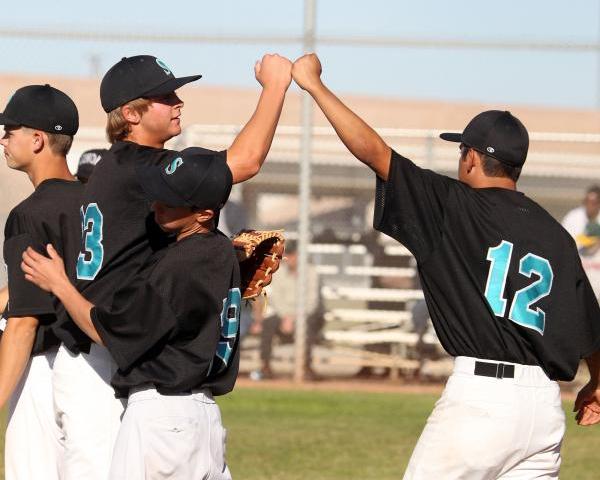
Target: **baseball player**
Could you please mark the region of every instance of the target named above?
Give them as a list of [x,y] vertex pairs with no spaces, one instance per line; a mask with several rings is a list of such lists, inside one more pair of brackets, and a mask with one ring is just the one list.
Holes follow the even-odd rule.
[[109,308],[95,307],[78,292],[67,277],[60,256],[48,246],[49,259],[30,249],[23,255],[26,278],[60,298],[77,325],[95,341],[105,345],[118,365],[112,384],[118,396],[129,399],[116,442],[109,479],[142,480],[148,478],[195,479],[231,479],[224,458],[224,432],[218,407],[212,397],[232,391],[239,365],[238,340],[240,302],[239,269],[230,240],[216,229],[215,215],[227,199],[232,185],[231,171],[219,158],[206,159],[203,155],[183,154],[177,168],[170,174],[171,162],[156,166],[142,166],[138,172],[141,185],[152,201],[155,219],[162,229],[176,235],[177,242],[151,256],[136,277],[114,294],[114,302]]
[[0,141],[9,167],[27,173],[36,191],[10,211],[5,227],[4,260],[7,267],[10,300],[4,314],[7,322],[0,344],[0,407],[8,401],[8,421],[5,440],[5,474],[7,479],[59,479],[62,451],[62,438],[54,416],[52,382],[53,366],[60,341],[53,331],[59,305],[54,297],[25,281],[20,265],[22,252],[29,244],[41,248],[50,241],[73,267],[76,260],[73,253],[80,241],[78,213],[83,187],[70,173],[65,159],[78,128],[78,114],[76,106],[66,94],[48,85],[29,85],[16,91],[0,115],[0,124],[4,125],[4,136]]
[[[112,146],[96,167],[86,187],[81,207],[83,240],[74,271],[70,273],[76,281],[78,290],[94,305],[110,306],[118,289],[128,283],[152,253],[169,243],[170,239],[156,226],[146,197],[135,172],[141,166],[168,163],[167,172],[175,172],[182,162],[182,153],[164,149],[164,143],[181,132],[180,120],[183,103],[175,93],[180,86],[198,79],[200,75],[176,78],[169,67],[161,60],[149,55],[141,55],[122,59],[107,72],[101,83],[101,103],[107,114],[107,134]],[[123,406],[114,396],[108,382],[117,368],[108,351],[82,334],[63,341],[57,355],[54,374],[55,404],[65,438],[64,479],[106,479]],[[234,184],[243,181],[257,173],[268,152],[291,78],[291,61],[277,55],[266,55],[255,65],[255,75],[263,89],[255,112],[227,151],[218,152],[197,148],[190,150],[210,161],[222,161],[231,169]],[[72,331],[67,321],[63,338]],[[193,194],[197,186],[192,184],[189,188],[189,195]]]
[[[568,381],[574,378],[581,358],[588,357],[594,365],[594,354],[600,347],[600,309],[581,265],[574,242],[568,233],[542,208],[515,188],[528,152],[528,133],[522,123],[509,112],[493,110],[476,115],[461,133],[443,133],[441,138],[459,145],[458,181],[421,168],[392,150],[379,135],[350,110],[320,81],[321,65],[314,53],[299,58],[293,65],[293,79],[313,97],[351,153],[377,174],[375,228],[404,244],[416,258],[423,291],[439,339],[448,353],[455,357],[455,368],[414,450],[404,477],[408,479],[557,478],[560,465],[560,447],[566,425],[557,380]],[[597,368],[591,382],[598,383]]]

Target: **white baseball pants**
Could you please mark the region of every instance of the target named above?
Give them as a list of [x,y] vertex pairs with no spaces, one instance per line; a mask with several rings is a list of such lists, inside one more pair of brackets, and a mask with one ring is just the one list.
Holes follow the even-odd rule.
[[64,449],[62,434],[55,421],[52,388],[53,368],[58,349],[55,349],[31,358],[21,380],[9,402],[8,409],[8,419],[5,440],[5,480],[59,480],[61,471],[61,462]]
[[64,435],[64,451],[61,480],[107,480],[115,441],[124,407],[124,402],[115,398],[113,389],[110,385],[110,380],[117,367],[106,348],[92,343],[90,353],[75,355],[61,345],[57,354],[54,369],[53,382],[56,420]]
[[[547,377],[541,368],[536,366],[514,365],[514,378],[497,378],[474,375],[475,362],[479,359],[468,357],[456,357],[454,370],[417,443],[404,476],[404,480],[452,480],[501,479],[506,480],[557,479],[561,461],[560,450],[565,428],[565,415],[561,405],[559,385]],[[494,361],[480,360],[489,363],[499,363]]]
[[209,480],[231,480],[231,475],[225,461],[225,431],[222,426],[220,411],[211,394],[206,391],[200,391],[190,394],[169,396],[159,394],[154,388],[148,387],[134,390],[130,395],[115,447],[109,480],[157,480],[161,479],[180,480],[200,479]]

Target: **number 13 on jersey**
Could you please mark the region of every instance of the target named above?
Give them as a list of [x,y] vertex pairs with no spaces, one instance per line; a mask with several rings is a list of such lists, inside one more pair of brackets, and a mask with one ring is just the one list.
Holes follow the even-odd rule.
[[[548,260],[528,252],[519,262],[519,273],[530,279],[533,273],[539,278],[529,285],[515,292],[508,315],[508,319],[515,323],[534,330],[543,335],[545,326],[545,312],[539,308],[532,309],[533,304],[549,294],[551,290],[554,276],[552,268]],[[485,291],[485,296],[491,308],[496,316],[504,317],[508,302],[504,295],[514,245],[510,242],[503,240],[498,246],[489,248],[487,254],[487,259],[490,264]]]
[[103,215],[96,203],[90,203],[86,207],[82,206],[80,211],[82,224],[82,243],[83,247],[78,256],[76,270],[78,279],[89,280],[93,280],[101,268],[104,254],[104,248],[102,243],[103,237]]

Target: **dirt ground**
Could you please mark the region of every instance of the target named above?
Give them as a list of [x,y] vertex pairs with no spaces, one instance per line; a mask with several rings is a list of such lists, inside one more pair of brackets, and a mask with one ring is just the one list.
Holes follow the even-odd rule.
[[327,391],[354,391],[371,392],[394,393],[426,393],[439,394],[443,389],[443,384],[439,383],[435,384],[411,384],[398,382],[394,382],[389,380],[351,380],[345,379],[341,380],[331,379],[320,381],[296,383],[292,380],[287,378],[283,378],[254,381],[247,377],[241,377],[237,379],[236,388],[272,389],[276,390]]
[[[282,390],[315,391],[340,391],[349,392],[356,391],[360,392],[414,394],[429,394],[440,395],[444,387],[444,383],[408,383],[400,381],[392,381],[385,379],[368,380],[338,379],[328,379],[320,381],[296,383],[290,378],[267,379],[258,381],[252,380],[246,376],[240,376],[237,381],[236,388],[249,389]],[[563,401],[574,401],[578,391],[568,384],[562,384],[561,388]]]

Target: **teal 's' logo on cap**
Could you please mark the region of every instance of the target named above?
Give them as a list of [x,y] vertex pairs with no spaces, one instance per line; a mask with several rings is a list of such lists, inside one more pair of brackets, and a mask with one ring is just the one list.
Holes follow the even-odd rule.
[[172,175],[176,170],[179,167],[183,164],[183,159],[180,157],[176,157],[165,169],[165,171],[167,175]]
[[156,61],[156,62],[163,70],[167,75],[171,75],[172,73],[170,68],[161,60],[157,58]]

